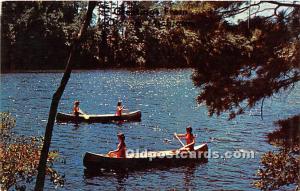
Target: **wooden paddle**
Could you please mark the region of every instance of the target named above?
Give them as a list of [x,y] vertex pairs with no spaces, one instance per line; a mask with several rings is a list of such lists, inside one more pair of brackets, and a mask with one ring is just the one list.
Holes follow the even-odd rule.
[[89,115],[85,114],[83,114],[84,119],[88,120],[89,119]]
[[[174,135],[178,140],[181,144],[183,149],[184,147],[185,149],[185,145],[186,146],[177,135],[177,133],[174,133]],[[189,152],[191,151],[187,150],[188,153],[191,153]],[[180,152],[181,147],[179,150]]]
[[183,142],[181,140],[177,135],[177,133],[174,133],[175,138],[176,137],[183,147],[185,146]]
[[89,119],[89,115],[88,115],[80,109],[79,112],[80,112],[84,119],[88,120]]

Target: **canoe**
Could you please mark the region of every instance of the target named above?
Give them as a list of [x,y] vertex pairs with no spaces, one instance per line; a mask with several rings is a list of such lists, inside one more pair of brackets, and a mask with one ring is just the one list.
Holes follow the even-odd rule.
[[79,116],[76,120],[76,116],[72,114],[62,113],[58,112],[56,116],[56,121],[59,122],[69,122],[73,123],[78,122],[78,123],[82,122],[93,123],[107,123],[111,122],[128,121],[141,121],[141,111],[137,110],[132,112],[124,113],[120,116],[115,116],[115,114],[111,114],[93,115],[79,115]]
[[188,165],[201,162],[206,162],[208,161],[207,157],[208,147],[206,143],[195,147],[195,151],[191,152],[183,151],[179,152],[179,150],[157,151],[151,151],[139,153],[128,154],[126,158],[114,158],[110,157],[106,154],[97,154],[89,152],[86,152],[83,160],[83,164],[87,170],[134,170],[147,168],[158,167],[167,167],[181,165]]

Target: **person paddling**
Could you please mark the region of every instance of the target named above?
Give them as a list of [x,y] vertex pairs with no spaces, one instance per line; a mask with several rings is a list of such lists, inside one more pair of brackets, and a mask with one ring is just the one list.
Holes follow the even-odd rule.
[[190,126],[189,125],[186,129],[186,134],[176,134],[175,132],[174,136],[177,138],[185,139],[186,141],[186,145],[179,150],[186,150],[193,151],[194,149],[195,142],[195,138],[193,134],[192,133],[192,127]]
[[123,111],[122,101],[121,103],[120,99],[117,104],[116,112],[115,115],[117,116],[121,116]]
[[80,102],[77,100],[74,102],[73,113],[76,117],[80,116],[78,115],[83,113],[79,107]]
[[81,103],[77,100],[74,102],[73,113],[75,116],[75,123],[77,124],[79,121],[79,115],[83,115],[81,116],[86,120],[87,120],[89,119],[89,115],[88,115],[79,108],[79,104]]
[[108,154],[110,157],[119,158],[126,158],[126,150],[125,137],[123,133],[118,133],[117,138],[118,136],[119,143],[116,150],[108,152],[107,156]]

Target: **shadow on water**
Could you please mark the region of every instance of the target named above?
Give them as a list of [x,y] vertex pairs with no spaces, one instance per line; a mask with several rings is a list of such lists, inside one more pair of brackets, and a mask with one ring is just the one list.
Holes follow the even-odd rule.
[[77,123],[76,123],[72,126],[75,127],[71,130],[76,130],[80,128],[80,125]]
[[[96,177],[100,177],[109,179],[114,178],[116,179],[116,190],[120,191],[122,190],[126,190],[125,187],[126,179],[127,181],[130,172],[126,171],[110,171],[94,170],[90,170],[84,169],[84,178],[86,182],[90,179],[92,179]],[[90,182],[89,184],[91,184]]]
[[155,170],[156,172],[163,171],[168,171],[172,169],[174,170],[174,173],[182,172],[182,179],[184,184],[186,188],[192,188],[193,186],[193,182],[192,182],[195,178],[195,172],[197,168],[198,167],[202,165],[204,163],[188,163],[190,164],[183,165],[163,166],[144,169],[130,170],[103,170],[105,169],[98,170],[84,169],[84,178],[85,182],[89,182],[88,184],[92,184],[89,180],[96,178],[115,179],[116,181],[116,190],[126,190],[126,182],[129,178],[131,176],[135,176],[136,174],[143,173],[151,172],[152,174]]
[[198,164],[191,164],[187,166],[186,165],[186,169],[185,167],[183,178],[184,182],[186,188],[191,188],[192,186],[191,180],[194,180],[195,178],[195,172],[197,165]]

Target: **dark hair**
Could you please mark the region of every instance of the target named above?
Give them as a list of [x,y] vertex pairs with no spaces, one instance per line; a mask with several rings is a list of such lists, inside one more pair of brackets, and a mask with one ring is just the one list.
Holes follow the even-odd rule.
[[75,101],[74,102],[75,105],[79,105],[80,102],[77,100]]
[[118,101],[117,106],[121,106],[122,104],[122,102],[120,101]]
[[117,136],[123,140],[125,140],[125,135],[122,133],[118,133]]
[[192,133],[192,128],[193,127],[190,126],[186,127],[186,131],[187,131],[191,133]]

